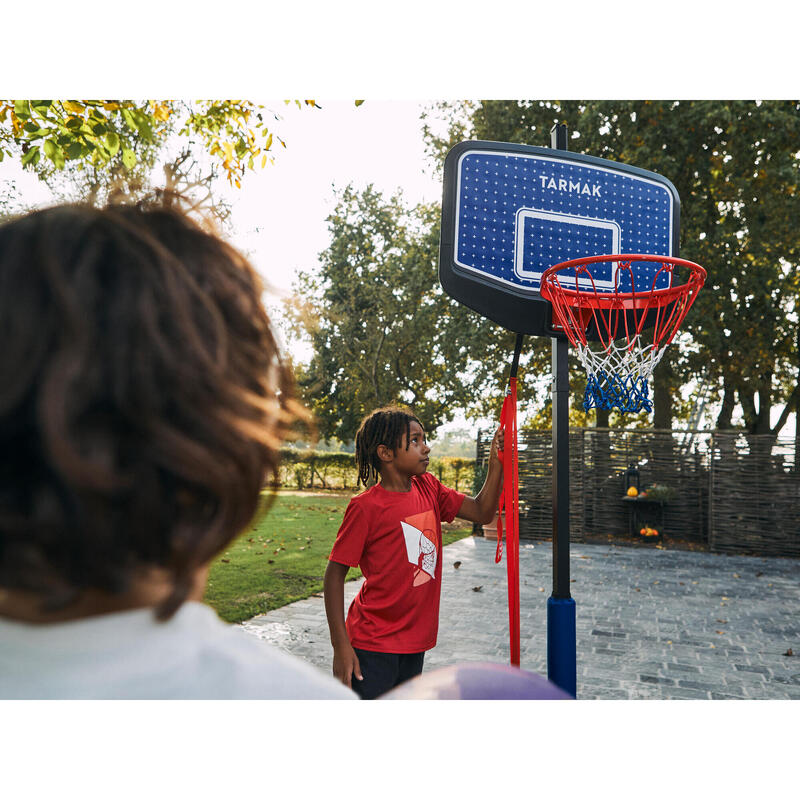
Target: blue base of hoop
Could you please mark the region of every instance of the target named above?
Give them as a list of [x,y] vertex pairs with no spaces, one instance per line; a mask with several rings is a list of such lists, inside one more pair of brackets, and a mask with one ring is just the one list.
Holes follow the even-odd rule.
[[648,381],[643,377],[635,378],[629,376],[621,377],[615,372],[608,373],[602,370],[596,374],[589,376],[586,387],[583,406],[586,411],[594,408],[611,410],[615,408],[622,412],[652,411],[653,404],[649,397]]

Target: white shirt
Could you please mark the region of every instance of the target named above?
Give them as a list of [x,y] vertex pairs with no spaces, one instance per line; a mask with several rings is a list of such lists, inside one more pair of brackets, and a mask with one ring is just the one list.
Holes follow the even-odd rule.
[[32,625],[0,618],[0,699],[358,699],[354,692],[319,669],[260,640],[239,628],[224,623],[211,608],[196,602],[187,602],[166,622],[157,622],[151,608],[102,615],[58,624]]

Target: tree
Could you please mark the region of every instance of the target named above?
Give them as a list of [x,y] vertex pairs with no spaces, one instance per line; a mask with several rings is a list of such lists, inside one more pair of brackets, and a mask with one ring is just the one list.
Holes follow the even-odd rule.
[[[411,407],[429,432],[451,419],[458,408],[499,408],[501,393],[486,353],[485,341],[497,338],[485,320],[444,295],[437,280],[439,207],[424,205],[406,209],[399,194],[386,199],[371,187],[359,193],[350,186],[339,193],[335,210],[329,218],[331,245],[321,254],[320,272],[301,274],[289,311],[291,319],[307,333],[314,349],[310,364],[297,367],[298,381],[306,401],[315,413],[323,438],[334,436],[344,441],[352,440],[362,417],[377,406],[398,401]],[[513,333],[504,338],[513,343]]]
[[9,181],[0,194],[0,223],[14,216],[19,205],[21,205],[21,199],[19,191],[13,181]]
[[[259,163],[262,168],[272,160],[272,147],[277,143],[285,147],[284,141],[272,131],[272,120],[278,120],[277,115],[263,106],[244,100],[205,101],[61,100],[0,100],[0,161],[7,156],[20,157],[22,165],[46,176],[73,163],[88,168],[132,170],[138,161],[137,152],[142,144],[161,144],[174,133],[205,149],[223,171],[230,183],[240,187],[240,178]],[[305,100],[306,106],[317,106],[314,100]]]
[[[778,432],[799,402],[797,340],[798,259],[800,255],[800,227],[788,222],[800,216],[800,105],[795,101],[534,101],[522,100],[440,105],[428,114],[452,115],[455,121],[449,133],[438,135],[428,126],[428,151],[439,161],[456,138],[475,138],[545,145],[552,124],[567,121],[572,133],[572,150],[639,166],[670,178],[681,197],[681,256],[707,266],[709,277],[683,327],[685,348],[670,346],[654,375],[655,427],[670,428],[676,415],[687,416],[690,408],[677,404],[681,387],[693,382],[710,382],[721,399],[717,427],[729,427],[737,400],[749,432]],[[785,404],[778,424],[770,429],[770,410],[775,404]]]
[[107,129],[122,140],[133,154],[134,158],[123,161],[120,150],[115,156],[105,160],[98,158],[76,158],[65,162],[57,167],[51,159],[39,159],[36,163],[28,162],[27,168],[35,173],[52,193],[57,202],[79,202],[102,206],[117,197],[124,197],[130,200],[138,199],[153,190],[152,181],[154,167],[159,159],[165,157],[167,138],[130,136],[125,123],[119,115],[113,115],[108,120]]

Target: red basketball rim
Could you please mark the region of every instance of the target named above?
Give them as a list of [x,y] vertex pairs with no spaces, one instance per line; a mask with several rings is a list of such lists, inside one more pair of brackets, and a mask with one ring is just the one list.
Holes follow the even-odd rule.
[[[645,308],[667,305],[692,288],[699,289],[705,281],[706,275],[705,269],[694,262],[676,257],[647,254],[608,254],[577,258],[551,266],[542,274],[540,293],[546,299],[553,303],[552,290],[564,299],[575,301],[570,305],[580,305],[606,309],[620,309]],[[638,261],[658,261],[668,264],[685,267],[690,270],[690,276],[686,283],[661,289],[644,289],[640,291],[622,292],[615,291],[599,292],[592,288],[568,288],[562,283],[554,279],[555,274],[566,269],[584,266],[588,264],[609,261],[631,262]]]
[[[606,254],[577,258],[551,266],[541,275],[540,294],[552,304],[553,317],[574,345],[586,344],[586,327],[593,318],[604,348],[609,348],[613,340],[624,333],[631,347],[641,333],[649,310],[656,312],[654,342],[657,347],[669,344],[705,281],[707,271],[699,265],[684,259],[652,254]],[[621,269],[630,270],[632,291],[598,290],[589,266],[595,263],[617,261],[623,265]],[[632,263],[645,261],[663,264],[652,277],[649,288],[636,289],[636,278],[631,267]],[[665,271],[673,282],[675,267],[684,267],[689,274],[685,282],[659,289],[654,288],[659,277]],[[575,267],[577,272],[567,280],[558,278],[558,272]],[[579,282],[582,275],[591,282],[591,286],[581,286]],[[627,312],[633,312],[633,318],[629,321]]]

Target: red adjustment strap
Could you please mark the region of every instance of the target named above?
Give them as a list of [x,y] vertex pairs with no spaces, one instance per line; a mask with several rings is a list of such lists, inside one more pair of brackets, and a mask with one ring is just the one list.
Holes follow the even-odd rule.
[[[498,450],[498,458],[504,469],[504,483],[498,501],[497,534],[497,545],[495,559],[496,563],[500,562],[502,558],[503,548],[503,514],[505,497],[506,475],[506,453],[511,451],[506,449],[507,446],[508,430],[507,422],[509,414],[509,407],[511,400],[511,388],[509,388],[502,407],[499,424],[500,431],[503,431],[503,450]],[[511,381],[515,381],[512,377]]]
[[517,429],[517,394],[516,377],[511,377],[501,413],[500,427],[503,431],[504,445],[503,451],[498,451],[498,456],[504,468],[503,487],[498,504],[496,564],[501,560],[503,551],[503,511],[506,510],[506,555],[508,579],[510,653],[510,664],[520,666],[520,615],[519,592],[519,523]]

